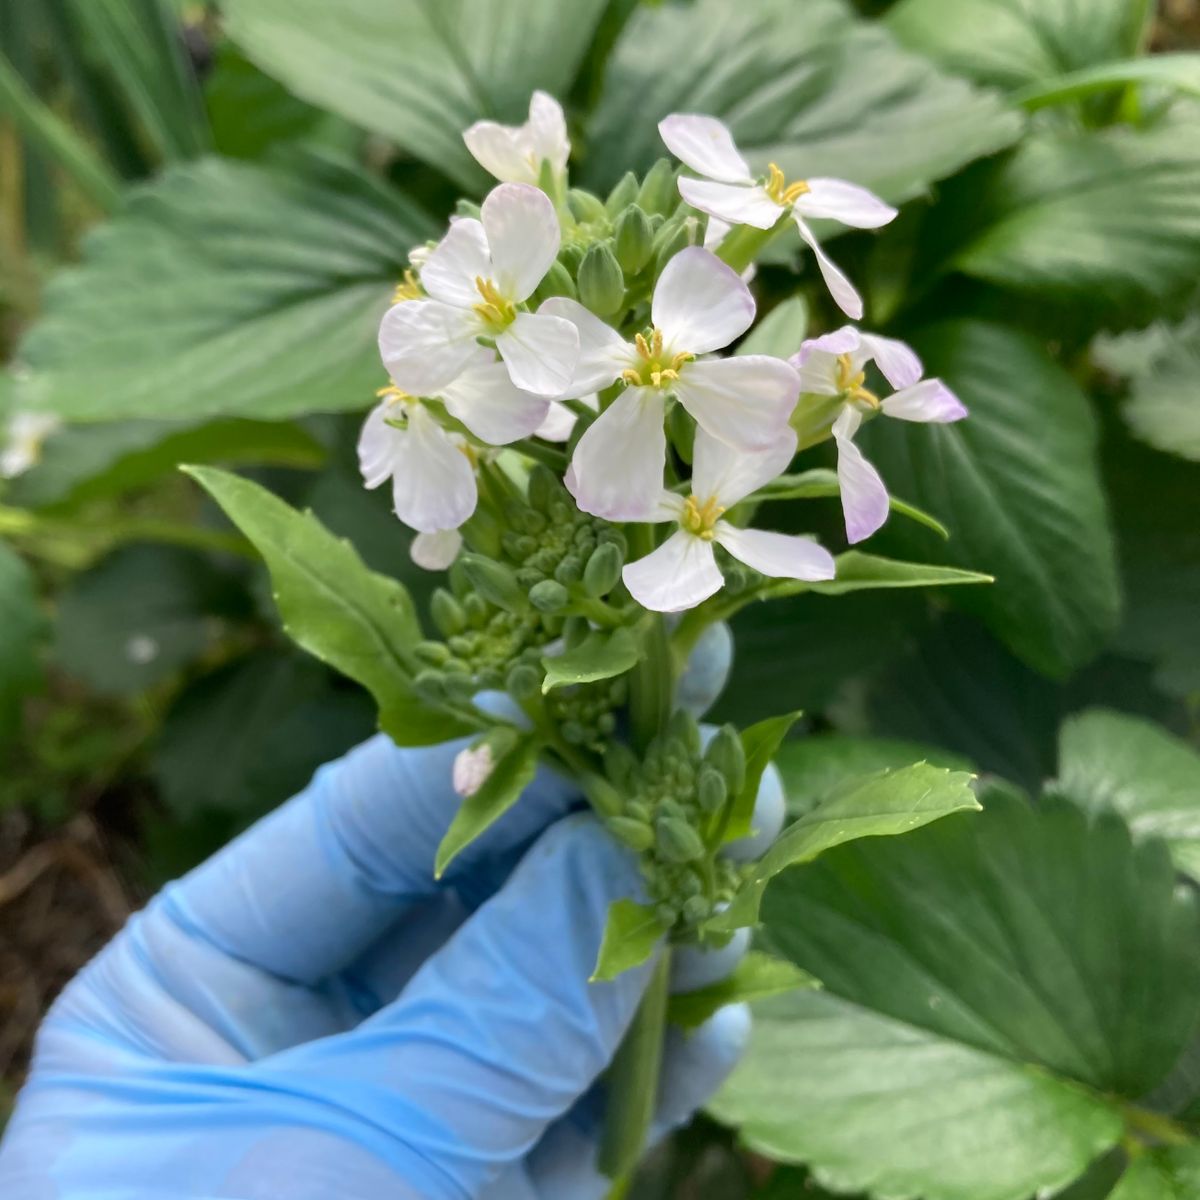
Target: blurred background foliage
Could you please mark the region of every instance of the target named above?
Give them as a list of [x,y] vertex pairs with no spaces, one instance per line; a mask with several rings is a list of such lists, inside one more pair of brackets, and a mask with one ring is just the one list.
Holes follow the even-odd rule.
[[[1169,1114],[1186,1148],[1196,1075],[1195,1010],[1125,1014],[1142,1033],[1167,1027],[1158,1057],[1131,1034],[1134,1058],[1151,1064],[1105,1074],[1040,1038],[1035,1009],[997,987],[977,1000],[979,1020],[920,1019],[905,1009],[906,978],[887,948],[917,942],[917,914],[951,910],[977,878],[1041,896],[1081,923],[1098,902],[1088,864],[1126,863],[1113,895],[1148,913],[1130,942],[1156,979],[1199,952],[1154,906],[1172,868],[1141,835],[1165,837],[1177,868],[1200,869],[1200,5],[1195,0],[0,0],[0,412],[53,414],[63,421],[0,492],[0,1113],[26,1062],[31,1029],[59,986],[154,887],[197,862],[374,729],[367,696],[291,646],[279,628],[262,565],[177,467],[182,461],[232,464],[352,540],[370,566],[402,578],[421,600],[437,581],[409,563],[407,534],[381,494],[362,490],[353,452],[359,414],[380,382],[374,330],[411,249],[488,183],[459,138],[481,115],[519,121],[541,86],[568,103],[575,180],[602,193],[658,159],[657,120],[670,111],[705,111],[726,119],[756,166],[848,177],[903,207],[881,236],[847,233],[837,257],[866,285],[868,325],[914,341],[932,372],[942,374],[972,409],[962,425],[913,429],[869,427],[866,447],[897,494],[938,516],[951,540],[911,523],[892,522],[869,548],[988,572],[993,588],[802,597],[755,608],[736,618],[737,664],[716,716],[742,723],[795,707],[806,711],[803,736],[783,751],[796,810],[864,772],[917,760],[968,766],[1004,780],[973,834],[957,818],[910,839],[832,855],[771,891],[766,936],[827,984],[820,1016],[849,1039],[879,1037],[889,1020],[920,1028],[947,1064],[985,1052],[1060,1078],[1066,1089],[1019,1110],[1025,1140],[990,1130],[988,1150],[949,1135],[931,1116],[898,1131],[835,1090],[814,1100],[755,1089],[754,1065],[717,1109],[760,1151],[811,1166],[838,1189],[935,1200],[1016,1200],[1063,1186],[1062,1200],[1199,1195],[1161,1145],[1131,1158],[1103,1116],[1067,1101],[1078,1084]],[[643,1196],[822,1196],[802,1168],[733,1152],[731,1135],[706,1118],[661,1153],[642,1182]],[[760,310],[791,300],[814,333],[838,325],[808,262],[789,246],[759,270]],[[1029,914],[979,908],[961,926],[1008,923],[1007,979],[1029,985]],[[778,526],[841,539],[835,501],[771,509]],[[840,978],[835,947],[851,932],[892,972]],[[825,1078],[796,1033],[814,1013],[780,1015],[799,1071]],[[793,1105],[805,1132],[779,1133],[768,1111]],[[1077,965],[1101,993],[1112,982],[1094,957]],[[877,1073],[895,1070],[918,1093],[901,1046]],[[856,1160],[838,1139],[845,1129],[874,1148]],[[1127,782],[1160,773],[1167,782],[1143,792]],[[1049,798],[1028,812],[1013,789]]]

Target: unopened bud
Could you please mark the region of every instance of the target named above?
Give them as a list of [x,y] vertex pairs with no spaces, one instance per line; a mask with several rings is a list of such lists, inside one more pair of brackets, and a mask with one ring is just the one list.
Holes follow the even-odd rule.
[[440,671],[426,670],[418,673],[414,679],[413,686],[418,697],[427,703],[438,704],[444,702],[446,698],[445,677]]
[[605,749],[604,762],[605,772],[612,783],[619,788],[628,789],[636,775],[638,767],[637,759],[628,746],[620,742],[613,742]]
[[623,816],[608,818],[606,825],[613,835],[636,851],[645,851],[655,843],[655,832],[648,823]]
[[676,170],[670,161],[664,158],[657,161],[644,178],[637,197],[637,205],[648,214],[657,212],[666,215],[676,208],[678,201],[676,178]]
[[636,205],[629,205],[617,220],[614,231],[614,247],[617,260],[626,275],[632,276],[640,272],[652,256],[654,232],[645,212]]
[[618,312],[625,300],[625,286],[623,273],[609,242],[596,242],[588,249],[579,268],[578,279],[578,293],[580,302],[598,317],[605,318]]
[[518,611],[524,607],[525,598],[512,569],[492,559],[469,553],[461,556],[460,560],[468,577],[483,598],[508,611]]
[[556,475],[549,467],[541,463],[536,463],[531,469],[528,477],[527,494],[529,504],[534,508],[544,513],[549,513],[551,507],[563,494]]
[[705,853],[705,846],[697,830],[681,818],[675,817],[659,818],[655,826],[655,837],[657,848],[661,856],[669,862],[679,863],[691,862],[703,857]]
[[585,248],[578,243],[572,242],[563,246],[559,253],[557,261],[562,264],[567,271],[573,275],[577,274],[585,253]]
[[744,785],[746,768],[745,755],[740,736],[734,726],[726,725],[720,728],[709,743],[704,756],[705,762],[715,768],[723,777],[729,792],[736,796]]
[[583,585],[590,597],[598,598],[608,594],[620,580],[623,563],[623,557],[618,546],[611,542],[599,544],[589,557],[583,572]]
[[667,732],[668,737],[679,742],[688,756],[693,757],[700,753],[701,744],[699,727],[695,718],[690,713],[683,709],[678,709],[671,717],[668,723]]
[[441,642],[429,641],[424,641],[416,644],[414,648],[414,654],[423,662],[435,667],[444,665],[451,656],[451,650],[447,645]]
[[681,216],[667,221],[655,237],[654,250],[655,270],[660,273],[666,265],[678,252],[692,244],[689,237],[689,231],[686,217]]
[[495,764],[491,748],[487,741],[476,746],[465,748],[455,757],[452,768],[452,785],[455,792],[461,797],[466,798],[475,794],[486,781],[493,771]]
[[542,680],[540,672],[534,667],[527,663],[521,663],[514,666],[509,672],[505,682],[506,691],[519,701],[530,700],[539,693]]
[[548,579],[540,582],[530,589],[528,596],[529,602],[539,611],[545,613],[556,613],[562,610],[569,601],[569,595],[566,588],[560,583],[555,580]]
[[574,280],[570,271],[562,262],[555,260],[531,297],[534,306],[552,297],[566,297],[574,300],[577,294]]
[[604,202],[593,194],[583,189],[573,188],[567,192],[567,205],[576,221],[581,223],[594,222],[607,222],[608,215]]
[[567,554],[559,563],[554,572],[554,578],[560,583],[567,586],[579,582],[583,574],[583,564],[578,554]]
[[696,895],[688,898],[683,904],[680,915],[683,921],[690,925],[695,925],[707,919],[712,914],[712,904],[708,897],[703,895]]
[[639,191],[639,182],[635,174],[631,171],[627,171],[610,193],[605,202],[606,211],[609,216],[615,218],[629,205],[635,202]]
[[446,638],[461,632],[467,625],[467,615],[458,601],[449,591],[438,587],[433,593],[430,602],[430,610],[432,619],[439,632]]
[[710,814],[719,810],[724,804],[728,795],[728,790],[723,774],[710,764],[705,764],[701,768],[697,782],[696,792],[699,805],[704,812]]

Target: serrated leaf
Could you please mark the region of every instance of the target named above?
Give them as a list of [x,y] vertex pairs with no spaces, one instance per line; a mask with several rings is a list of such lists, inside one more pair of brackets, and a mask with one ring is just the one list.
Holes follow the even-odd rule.
[[597,629],[590,631],[581,643],[556,655],[543,657],[542,663],[546,672],[542,685],[543,695],[557,687],[598,681],[623,674],[637,664],[639,654],[637,642],[633,632],[626,626],[611,630]]
[[824,582],[787,581],[769,586],[763,594],[768,598],[778,598],[809,592],[825,595],[840,595],[856,591],[876,589],[951,586],[967,584],[990,584],[994,582],[991,576],[978,571],[965,570],[955,567],[900,561],[858,551],[848,551],[836,557],[837,572],[833,580]]
[[762,776],[789,732],[803,713],[796,711],[759,722],[743,730],[740,735],[746,763],[745,781],[739,795],[734,798],[724,840],[733,841],[752,834],[752,821]]
[[751,867],[729,906],[707,922],[712,931],[729,931],[756,923],[762,898],[768,882],[786,868],[810,861],[831,848],[856,839],[903,834],[958,811],[979,810],[970,786],[972,775],[921,764],[883,772],[854,783],[809,812],[787,828],[765,855]]
[[686,1030],[695,1029],[712,1017],[717,1011],[728,1004],[761,1000],[803,988],[818,988],[819,981],[790,962],[759,951],[749,951],[728,977],[704,988],[672,996],[669,1002],[668,1015],[672,1023]]
[[647,961],[667,931],[667,927],[659,919],[652,908],[623,897],[610,905],[601,945],[591,981],[609,981],[622,973]]
[[541,743],[534,734],[503,730],[497,730],[488,737],[486,744],[490,747],[494,762],[491,772],[477,790],[463,800],[436,852],[434,871],[436,878],[440,878],[453,859],[485,831],[517,802],[536,774]]
[[417,667],[411,651],[421,635],[412,600],[400,582],[368,570],[350,543],[332,536],[311,514],[301,514],[258,485],[214,468],[192,467],[185,470],[207,490],[262,555],[270,570],[276,602],[288,633],[302,648],[369,689],[380,709],[380,727],[401,745],[421,745],[444,741],[470,731],[472,727],[455,715],[428,707],[414,693],[411,679]]

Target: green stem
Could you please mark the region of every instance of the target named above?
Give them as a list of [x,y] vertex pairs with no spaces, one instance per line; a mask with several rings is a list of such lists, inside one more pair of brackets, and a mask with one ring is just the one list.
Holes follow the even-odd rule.
[[553,446],[542,443],[533,438],[527,438],[514,443],[513,448],[528,457],[548,466],[560,474],[565,471],[567,464],[567,458],[564,451]]
[[763,230],[747,225],[737,226],[728,233],[717,248],[716,255],[736,271],[740,273],[753,263],[773,239],[794,224],[789,210],[783,214],[771,229]]
[[1130,1104],[1122,1105],[1126,1127],[1142,1141],[1153,1144],[1176,1145],[1190,1145],[1194,1140],[1190,1132],[1170,1117],[1153,1111]]
[[610,1196],[623,1196],[642,1155],[657,1100],[669,990],[670,952],[664,948],[656,964],[650,983],[609,1071],[608,1078],[606,1119],[600,1147],[599,1168],[615,1184]]

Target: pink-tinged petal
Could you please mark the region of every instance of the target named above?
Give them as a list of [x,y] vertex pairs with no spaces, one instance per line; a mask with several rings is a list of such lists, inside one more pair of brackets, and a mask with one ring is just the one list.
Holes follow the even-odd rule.
[[888,493],[881,477],[850,439],[835,432],[838,455],[837,472],[848,541],[853,544],[862,541],[878,530],[886,521],[889,511]]
[[908,421],[946,423],[957,421],[967,416],[969,412],[955,394],[937,378],[922,381],[898,391],[881,402],[881,409],[885,415]]
[[835,357],[844,353],[853,353],[861,347],[862,336],[857,328],[851,325],[845,325],[834,331],[803,341],[797,354],[789,360],[794,366],[803,367],[812,356],[818,353],[824,353]]
[[518,313],[510,326],[496,337],[497,348],[507,367],[513,383],[525,391],[547,398],[562,396],[570,390],[579,352],[579,335],[574,325],[562,318],[534,313]]
[[852,404],[845,404],[832,424],[830,432],[837,438],[853,439],[862,423],[863,415],[859,408]]
[[684,365],[674,389],[679,401],[703,428],[716,437],[744,450],[762,450],[774,445],[782,435],[800,392],[799,377],[793,368],[783,360],[761,355],[747,355],[726,359],[704,360]]
[[695,435],[691,487],[694,494],[703,500],[714,496],[722,507],[728,509],[782,473],[794,457],[798,436],[788,427],[778,434],[774,444],[765,450],[749,451],[733,447],[729,443],[698,428]]
[[840,308],[849,316],[856,320],[861,319],[863,312],[863,306],[861,297],[845,275],[821,248],[816,238],[797,212],[794,215],[801,238],[809,245],[813,252],[824,280],[831,295]]
[[729,129],[719,120],[710,116],[695,114],[671,114],[659,122],[658,130],[668,149],[687,166],[700,175],[723,183],[737,183],[750,182],[752,178],[749,167],[737,149]]
[[546,417],[550,402],[546,399],[521,390],[512,383],[507,366],[487,353],[483,361],[468,366],[441,394],[448,412],[463,423],[475,436],[492,445],[503,445],[532,434]]
[[408,426],[398,443],[393,481],[393,496],[396,514],[404,523],[421,532],[432,532],[458,528],[475,510],[477,494],[474,472],[468,459],[423,407],[415,405],[410,414]]
[[902,341],[874,334],[863,333],[862,338],[864,346],[884,376],[893,387],[898,389],[908,387],[920,380],[923,370],[922,363],[912,348]]
[[381,358],[392,379],[400,389],[413,395],[434,395],[458,374],[479,349],[475,338],[484,331],[475,313],[434,300],[412,300],[395,305],[383,316],[378,339]]
[[561,239],[560,227],[553,203],[538,187],[520,183],[504,183],[492,190],[484,201],[481,210],[481,221],[486,234],[492,264],[490,274],[502,295],[515,302],[523,301],[532,293],[544,277],[557,256]]
[[650,554],[624,567],[621,577],[633,598],[647,610],[662,612],[677,612],[692,608],[720,590],[724,581],[715,561],[712,543],[679,528],[670,538]]
[[403,436],[403,431],[386,423],[388,416],[393,413],[397,416],[402,415],[399,407],[384,401],[373,408],[364,420],[357,444],[357,452],[360,470],[366,488],[372,489],[383,483],[393,472],[396,439]]
[[827,218],[855,228],[876,228],[891,222],[897,214],[897,210],[880,199],[867,189],[842,180],[826,178],[811,178],[806,181],[810,190],[796,201],[796,210],[808,219]]
[[681,352],[704,354],[723,348],[746,331],[753,322],[756,309],[752,295],[739,275],[709,251],[697,246],[683,249],[671,258],[658,279],[652,299],[652,322],[663,334],[666,354]]
[[681,177],[678,182],[679,190],[683,199],[694,208],[735,225],[748,225],[765,230],[773,227],[785,210],[768,196],[761,186],[751,183],[730,184],[686,177]]
[[639,362],[636,352],[615,330],[576,301],[565,297],[552,297],[539,306],[538,313],[563,319],[575,326],[579,336],[579,355],[567,398],[579,397],[606,387],[615,381],[626,367],[635,366]]
[[612,521],[654,521],[662,491],[666,444],[663,426],[664,400],[655,389],[629,388],[587,429],[577,445],[572,460],[569,487],[582,510]]
[[414,538],[410,547],[410,557],[415,564],[423,569],[431,571],[440,571],[448,569],[456,559],[463,543],[462,535],[456,530],[440,530],[432,533],[420,532]]
[[833,555],[810,538],[767,531],[738,528],[727,522],[717,522],[715,533],[716,540],[737,559],[763,575],[809,581],[820,581],[834,578],[836,571]]
[[482,223],[471,218],[460,218],[452,223],[448,232],[426,258],[420,268],[421,284],[432,298],[460,308],[471,308],[482,301],[475,282],[478,277],[489,278],[492,272],[487,239]]
[[561,171],[566,167],[570,152],[570,145],[563,108],[555,98],[542,90],[536,90],[531,96],[527,126],[529,143],[539,170],[542,160],[549,161],[556,171]]

